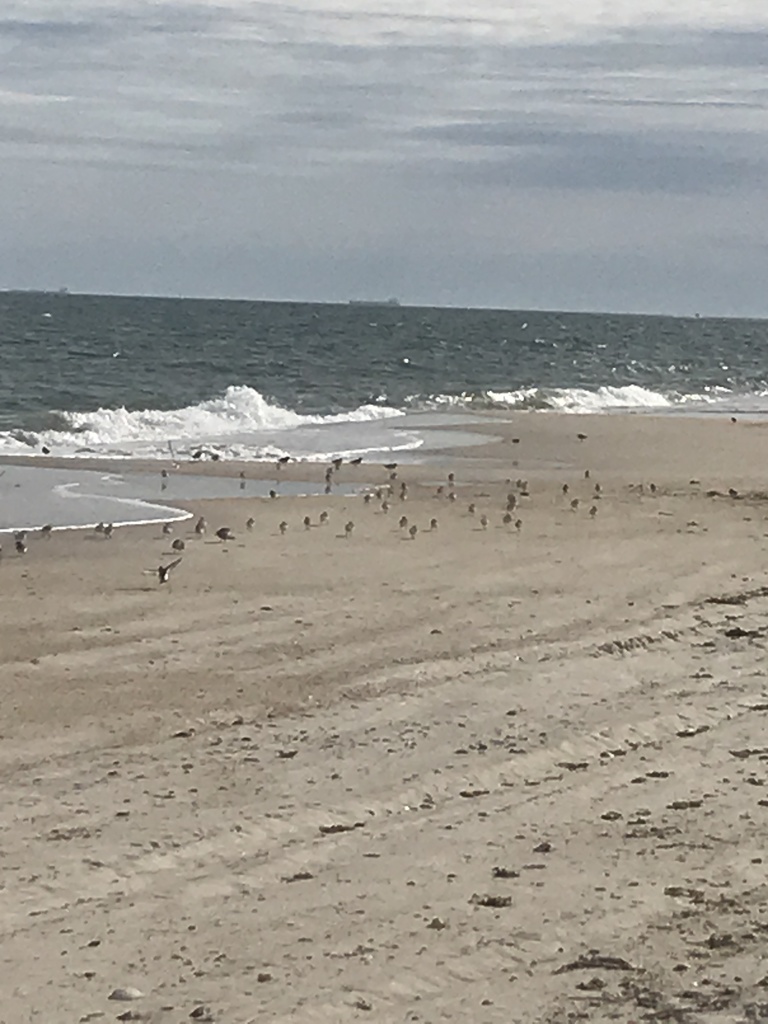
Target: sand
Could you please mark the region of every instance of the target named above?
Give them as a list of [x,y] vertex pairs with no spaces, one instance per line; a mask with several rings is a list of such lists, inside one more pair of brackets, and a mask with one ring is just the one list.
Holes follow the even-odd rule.
[[[360,496],[191,503],[188,511],[235,530],[234,542],[190,538],[188,522],[174,527],[187,546],[168,587],[148,573],[170,559],[169,539],[154,526],[119,529],[112,541],[80,533],[30,538],[28,555],[16,556],[6,536],[0,574],[2,945],[0,1016],[2,1022],[128,1020],[387,1022],[749,1021],[767,1011],[765,842],[768,831],[765,632],[767,623],[765,427],[719,419],[545,415],[487,423],[505,441],[454,454],[453,463],[400,469],[410,492],[386,514]],[[362,466],[339,473],[346,483],[385,482],[384,469]],[[500,521],[508,492],[517,492],[521,530]],[[434,493],[451,468],[456,474],[456,502]],[[420,527],[414,541],[397,524],[402,514]]]

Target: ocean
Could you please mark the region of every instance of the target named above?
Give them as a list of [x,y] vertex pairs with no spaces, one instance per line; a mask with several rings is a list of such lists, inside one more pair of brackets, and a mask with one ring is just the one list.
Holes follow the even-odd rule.
[[[184,518],[188,514],[173,503],[196,498],[265,495],[274,484],[208,476],[133,472],[123,459],[272,460],[286,455],[309,462],[362,455],[367,461],[424,461],[440,458],[441,447],[481,443],[488,438],[471,428],[486,411],[525,410],[540,416],[550,411],[768,415],[768,322],[550,312],[421,308],[369,303],[343,305],[97,296],[36,292],[0,292],[0,456],[38,456],[39,467],[8,464],[0,469],[0,530],[90,527],[101,521],[122,524]],[[114,459],[114,472],[45,466],[51,457]],[[280,484],[298,494],[317,491],[316,484]],[[434,429],[450,422],[452,431]]]
[[0,454],[79,456],[166,458],[170,456],[263,459],[286,455],[315,460],[359,453],[370,459],[415,458],[441,444],[442,433],[429,430],[449,416],[469,429],[458,439],[470,442],[472,415],[491,408],[539,411],[768,414],[768,321],[577,313],[404,307],[389,303],[344,305],[75,295],[66,293],[0,292]]

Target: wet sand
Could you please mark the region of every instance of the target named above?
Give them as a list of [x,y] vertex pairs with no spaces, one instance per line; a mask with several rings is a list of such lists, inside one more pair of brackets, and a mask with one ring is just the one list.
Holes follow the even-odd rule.
[[[505,441],[455,453],[453,464],[399,469],[389,513],[358,495],[192,502],[185,507],[210,523],[202,541],[185,521],[168,538],[155,526],[120,528],[111,541],[83,532],[30,538],[27,556],[16,556],[4,538],[0,576],[0,694],[2,698],[3,1020],[129,1019],[153,1021],[531,1021],[750,1020],[765,1003],[764,937],[768,922],[764,858],[768,801],[765,797],[765,631],[768,624],[764,427],[721,420],[544,415],[487,425]],[[341,469],[339,479],[362,489],[387,482],[386,470],[366,465]],[[169,559],[172,538],[184,538],[183,560],[165,587],[150,573]],[[456,502],[434,492],[450,469],[456,473]],[[108,999],[113,990],[134,988],[143,994],[129,1002]],[[512,524],[501,521],[509,492],[517,496]],[[236,540],[221,544],[211,532],[231,525]],[[403,515],[420,528],[414,540],[397,524]]]

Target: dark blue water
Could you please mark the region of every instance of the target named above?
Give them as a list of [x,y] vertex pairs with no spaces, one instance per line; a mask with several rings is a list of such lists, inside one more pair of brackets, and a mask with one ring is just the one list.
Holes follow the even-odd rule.
[[[754,412],[768,409],[768,322],[751,320],[725,320],[548,312],[414,308],[391,305],[338,305],[87,296],[39,293],[0,293],[0,429],[5,451],[20,443],[32,449],[51,440],[62,444],[82,433],[89,446],[152,439],[287,430],[301,425],[294,414],[312,418],[358,412],[361,421],[377,416],[375,410],[469,407],[600,409],[744,408]],[[188,411],[168,418],[102,416],[98,411]],[[214,401],[198,415],[189,410]]]

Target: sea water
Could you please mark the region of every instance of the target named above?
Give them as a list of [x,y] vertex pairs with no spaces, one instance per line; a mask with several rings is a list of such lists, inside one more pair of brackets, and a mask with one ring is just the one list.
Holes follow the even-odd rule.
[[528,311],[414,308],[395,305],[340,305],[91,296],[65,294],[0,292],[0,455],[179,459],[275,459],[286,455],[311,462],[359,455],[370,461],[429,459],[445,447],[487,439],[471,429],[487,411],[634,412],[765,415],[768,411],[768,325],[765,321]]

